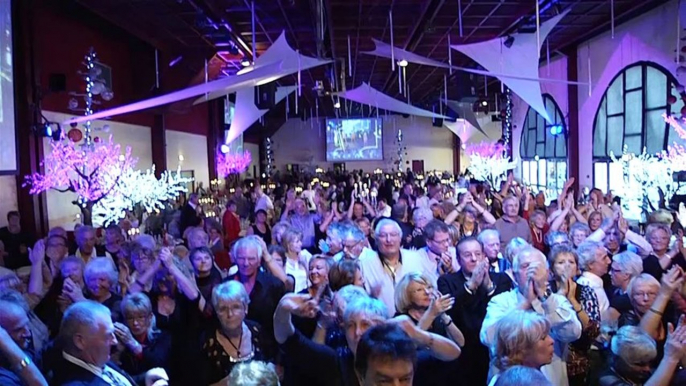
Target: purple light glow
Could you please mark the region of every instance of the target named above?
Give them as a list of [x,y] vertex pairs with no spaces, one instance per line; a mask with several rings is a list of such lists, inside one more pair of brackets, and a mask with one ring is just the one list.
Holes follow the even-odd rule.
[[218,151],[216,155],[217,173],[220,178],[224,178],[231,174],[239,174],[245,172],[248,168],[252,160],[250,152],[246,150],[242,153],[230,153],[224,154]]
[[505,157],[506,148],[503,144],[496,142],[482,142],[478,144],[468,145],[465,150],[466,154],[470,156],[473,155],[478,155],[484,158],[491,158],[493,157],[497,159]]
[[119,179],[123,172],[135,166],[137,159],[131,156],[131,148],[127,146],[122,154],[120,145],[113,142],[111,135],[108,141],[101,142],[89,150],[84,150],[74,143],[67,139],[51,142],[51,152],[41,163],[44,173],[36,173],[26,177],[23,186],[31,186],[30,194],[38,194],[52,189],[62,192],[73,191],[85,202],[95,203],[107,195],[117,186]]

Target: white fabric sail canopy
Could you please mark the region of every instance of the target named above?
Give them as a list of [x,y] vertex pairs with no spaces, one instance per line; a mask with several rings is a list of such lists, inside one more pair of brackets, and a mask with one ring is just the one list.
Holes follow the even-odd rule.
[[423,117],[436,118],[447,118],[449,117],[419,108],[405,102],[398,100],[375,89],[365,82],[361,85],[354,89],[335,93],[333,95],[376,108],[393,112]]

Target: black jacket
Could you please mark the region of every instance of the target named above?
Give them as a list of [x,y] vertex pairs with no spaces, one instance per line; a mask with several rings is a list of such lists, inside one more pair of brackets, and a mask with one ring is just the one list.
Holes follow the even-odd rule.
[[[55,369],[54,376],[50,385],[57,386],[110,386],[110,384],[104,380],[89,371],[78,366],[62,358],[61,362],[59,364]],[[124,376],[132,386],[136,386],[136,382],[131,377],[118,367],[112,363],[108,363],[107,366]]]

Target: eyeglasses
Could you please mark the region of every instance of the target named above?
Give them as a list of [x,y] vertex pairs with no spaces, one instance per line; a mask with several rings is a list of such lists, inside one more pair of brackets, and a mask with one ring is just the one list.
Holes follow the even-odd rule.
[[233,315],[238,314],[244,312],[245,309],[243,305],[239,304],[233,304],[235,305],[227,306],[222,306],[218,307],[217,312],[219,314],[224,314]]
[[432,242],[439,244],[449,244],[450,242],[450,238],[448,238],[441,240],[431,239]]
[[359,245],[362,241],[363,240],[358,240],[360,241],[354,241],[351,243],[347,242],[343,244],[345,250],[346,249],[352,249]]
[[259,259],[258,257],[250,256],[237,256],[235,260],[237,261],[235,262],[246,263],[244,262],[254,263],[260,260]]
[[657,294],[656,292],[639,292],[631,294],[633,295],[631,296],[636,299],[646,298],[647,297],[649,299],[654,298],[658,295]]
[[380,233],[377,235],[379,239],[396,239],[400,237],[400,233],[394,232],[392,233]]

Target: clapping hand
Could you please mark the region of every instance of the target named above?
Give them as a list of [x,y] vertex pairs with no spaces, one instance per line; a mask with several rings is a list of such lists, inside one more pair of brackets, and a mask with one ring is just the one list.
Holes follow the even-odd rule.
[[164,248],[160,249],[158,257],[162,264],[168,269],[173,265],[173,256],[171,252],[168,248],[164,247]]
[[29,254],[29,258],[32,265],[42,264],[45,258],[45,242],[42,238],[35,243],[33,248],[28,249]]
[[455,301],[454,297],[449,294],[442,295],[440,292],[436,291],[433,297],[429,306],[428,311],[436,317],[441,315],[452,308]]
[[661,290],[662,290],[671,295],[675,290],[680,289],[684,281],[684,277],[682,269],[677,265],[675,265],[670,269],[662,276],[661,283]]
[[472,291],[475,291],[482,283],[484,279],[484,275],[487,271],[484,263],[485,259],[477,263],[476,267],[469,278],[466,283],[467,287]]
[[300,294],[288,294],[282,298],[280,305],[292,314],[297,316],[311,319],[316,317],[319,310],[318,300],[308,295]]

